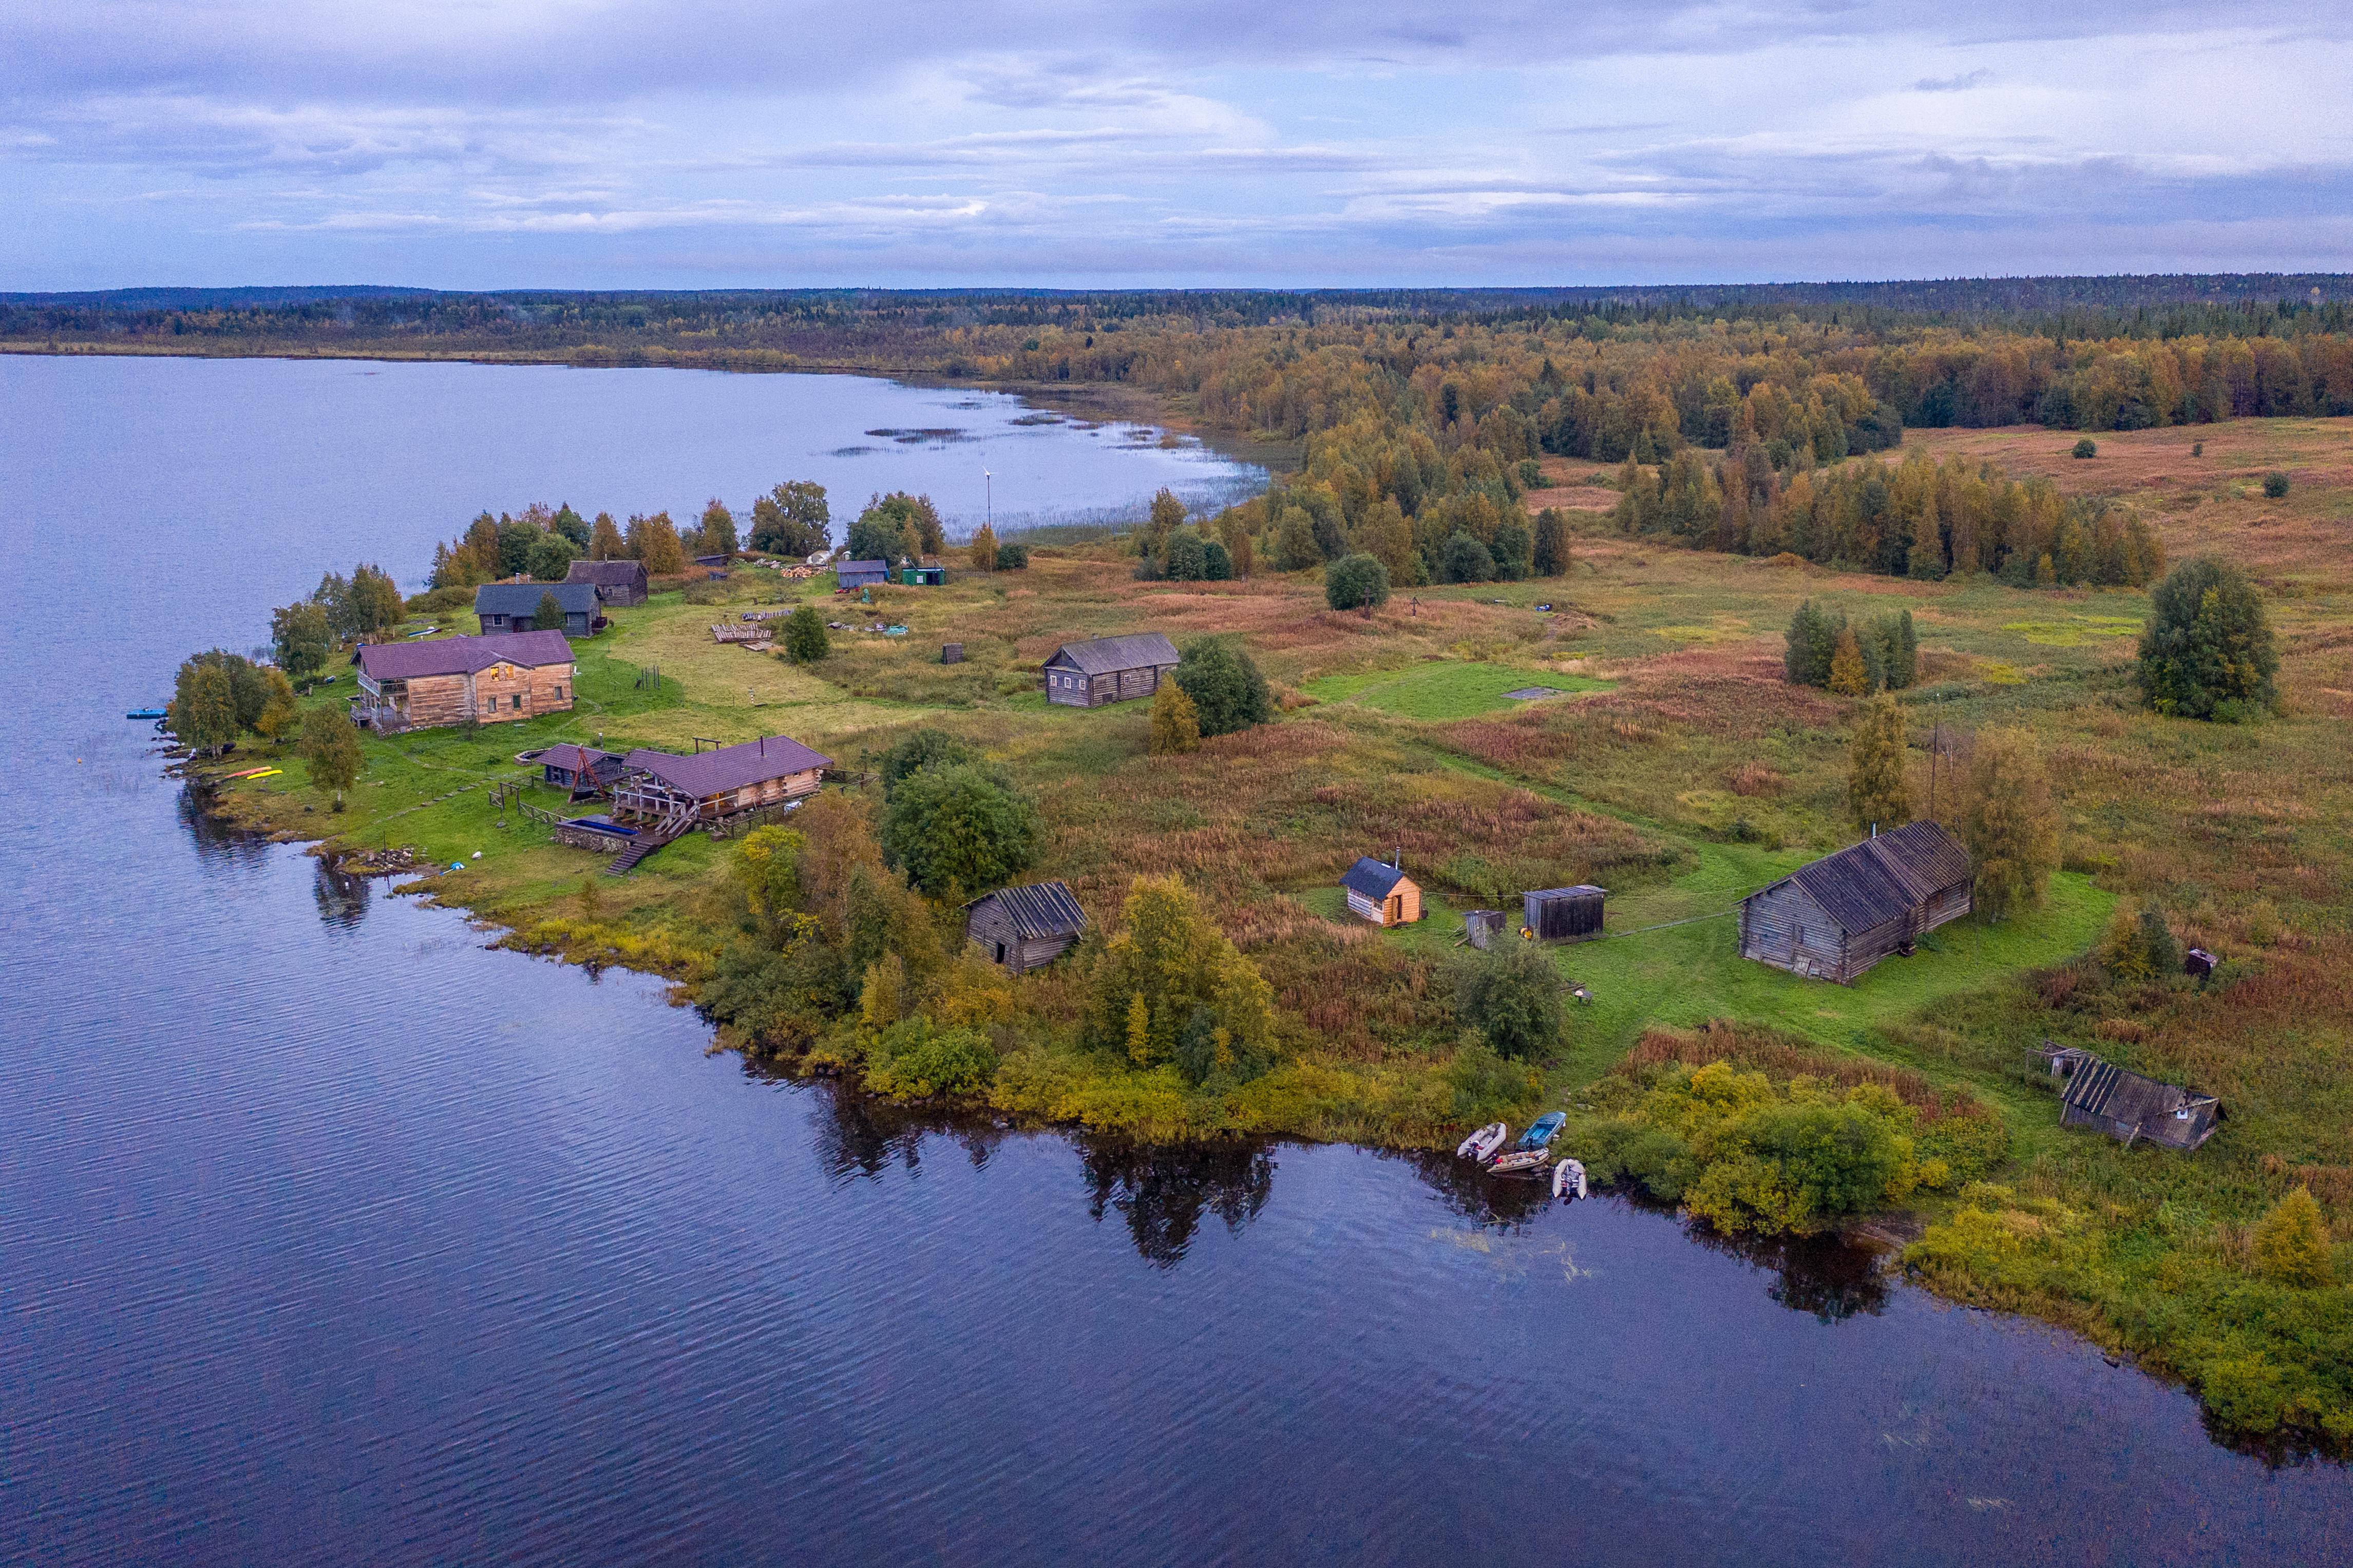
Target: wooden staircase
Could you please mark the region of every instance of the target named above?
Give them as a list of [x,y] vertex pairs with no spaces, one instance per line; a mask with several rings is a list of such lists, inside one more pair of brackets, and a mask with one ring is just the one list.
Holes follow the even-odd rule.
[[681,807],[671,811],[654,822],[640,828],[637,836],[609,861],[604,875],[624,878],[648,857],[688,832],[695,822],[695,812],[690,807]]

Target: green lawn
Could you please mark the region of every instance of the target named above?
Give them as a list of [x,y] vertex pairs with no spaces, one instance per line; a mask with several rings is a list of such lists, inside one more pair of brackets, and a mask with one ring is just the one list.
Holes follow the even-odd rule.
[[1304,682],[1300,689],[1324,702],[1346,701],[1412,720],[1454,720],[1522,706],[1503,694],[1521,688],[1546,687],[1568,694],[1609,689],[1613,683],[1593,678],[1482,662],[1430,661],[1407,669],[1361,672],[1319,678]]

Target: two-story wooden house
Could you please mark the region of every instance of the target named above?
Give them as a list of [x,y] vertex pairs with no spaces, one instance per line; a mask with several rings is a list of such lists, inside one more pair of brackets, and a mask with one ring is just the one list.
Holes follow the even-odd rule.
[[353,700],[353,718],[380,731],[510,721],[573,708],[575,659],[564,634],[550,629],[361,647],[353,656],[361,692]]

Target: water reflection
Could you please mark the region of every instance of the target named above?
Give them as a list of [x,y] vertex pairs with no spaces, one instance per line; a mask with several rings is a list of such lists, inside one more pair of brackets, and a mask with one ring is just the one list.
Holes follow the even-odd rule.
[[266,861],[270,847],[267,837],[237,826],[212,813],[208,808],[212,793],[193,784],[184,784],[175,802],[175,814],[182,827],[185,830],[200,861],[209,864],[257,868]]
[[1401,1161],[1411,1166],[1422,1182],[1439,1194],[1450,1210],[1476,1225],[1507,1230],[1516,1228],[1550,1202],[1548,1171],[1540,1176],[1495,1175],[1472,1160],[1458,1158],[1444,1150],[1382,1151],[1382,1157]]
[[319,860],[313,882],[313,895],[322,923],[331,929],[348,931],[357,926],[366,914],[373,891],[367,878],[343,873],[328,860]]
[[[892,1169],[920,1170],[926,1136],[942,1140],[961,1150],[974,1170],[983,1169],[1008,1132],[1002,1124],[983,1114],[949,1111],[936,1107],[904,1105],[856,1092],[842,1084],[827,1084],[818,1097],[826,1110],[815,1122],[818,1158],[827,1176],[837,1184],[854,1178],[873,1179]],[[781,1077],[775,1069],[746,1063],[747,1073],[763,1078]]]
[[1826,1324],[1862,1315],[1879,1316],[1888,1304],[1888,1283],[1882,1267],[1883,1254],[1834,1237],[1765,1238],[1728,1237],[1698,1222],[1687,1222],[1683,1228],[1688,1237],[1699,1246],[1737,1257],[1777,1276],[1767,1293],[1772,1300],[1795,1311],[1810,1313]]
[[1156,1268],[1172,1268],[1183,1258],[1207,1211],[1220,1219],[1234,1233],[1257,1217],[1270,1198],[1275,1164],[1271,1146],[1235,1141],[1157,1148],[1124,1141],[1080,1140],[1079,1146],[1090,1194],[1090,1215],[1099,1223],[1109,1207],[1121,1212],[1139,1254]]

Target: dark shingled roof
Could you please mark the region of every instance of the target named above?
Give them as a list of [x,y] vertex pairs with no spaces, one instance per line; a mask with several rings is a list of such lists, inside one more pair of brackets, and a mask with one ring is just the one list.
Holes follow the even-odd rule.
[[831,759],[788,737],[778,735],[689,756],[645,749],[631,750],[625,760],[629,767],[642,770],[678,792],[701,799],[797,773],[831,766]]
[[1061,646],[1044,662],[1049,665],[1065,663],[1090,676],[1112,674],[1154,666],[1173,666],[1180,662],[1178,652],[1165,635],[1153,632],[1074,642]]
[[2119,1137],[2148,1140],[2179,1149],[2195,1149],[2214,1132],[2221,1110],[2214,1098],[2139,1075],[2079,1047],[2045,1053],[2066,1063],[2072,1069],[2063,1092],[2063,1121],[2069,1125],[2090,1126]]
[[887,574],[890,569],[887,562],[881,559],[846,560],[835,563],[836,574]]
[[598,610],[594,584],[570,581],[560,583],[493,584],[478,586],[475,608],[477,615],[499,615],[527,619],[535,615],[543,595],[553,595],[566,614],[586,614],[593,616]]
[[1385,899],[1399,881],[1406,879],[1401,868],[1372,858],[1359,858],[1340,879],[1344,888],[1377,901]]
[[635,560],[611,560],[600,561],[575,560],[568,567],[568,581],[607,587],[627,587],[642,585],[647,579],[642,562]]
[[1967,850],[1940,825],[1924,820],[1865,840],[1803,868],[1787,879],[1808,893],[1840,926],[1850,933],[1866,931],[1900,918],[1943,889],[1969,881],[1972,873]]
[[503,661],[529,668],[573,663],[575,655],[561,631],[534,629],[530,631],[361,647],[353,659],[372,680],[406,679],[476,672]]
[[965,904],[966,910],[994,900],[1006,913],[1017,934],[1025,942],[1082,932],[1087,923],[1084,912],[1066,885],[1059,880],[1003,889]]

